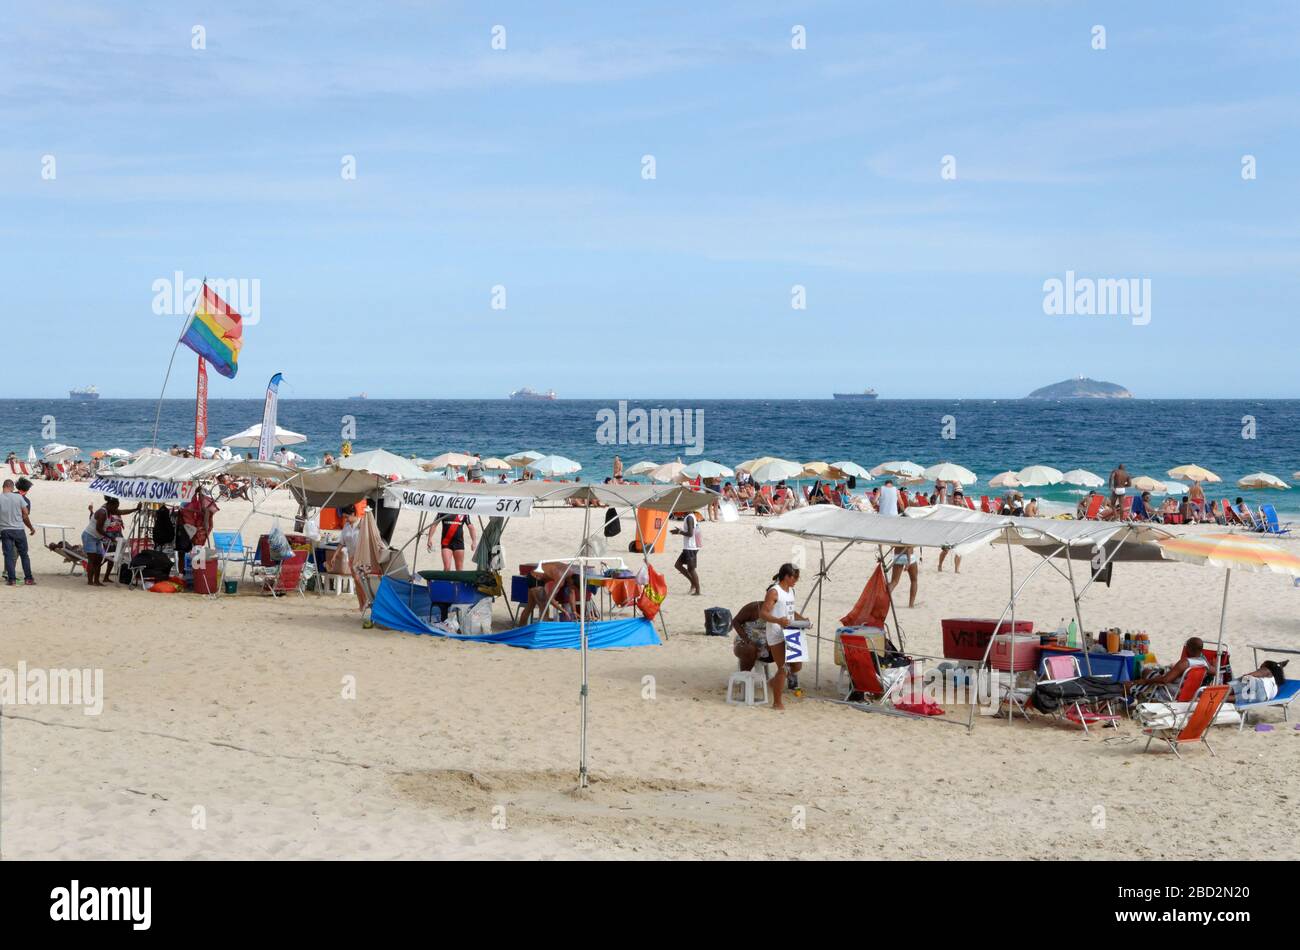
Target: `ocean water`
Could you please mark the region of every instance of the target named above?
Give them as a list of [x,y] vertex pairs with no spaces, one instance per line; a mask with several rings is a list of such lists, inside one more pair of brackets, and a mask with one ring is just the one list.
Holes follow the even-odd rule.
[[[678,408],[702,420],[701,455],[691,454],[696,445],[607,445],[598,440],[598,411],[619,409],[617,402],[573,400],[537,404],[499,400],[285,400],[279,407],[279,425],[309,436],[296,450],[315,463],[325,451],[337,452],[348,416],[354,421],[356,450],[380,447],[402,454],[429,457],[450,449],[502,456],[527,449],[567,456],[584,464],[583,478],[605,478],[617,453],[628,465],[647,458],[658,462],[707,458],[728,464],[765,454],[798,461],[851,459],[868,468],[886,460],[907,459],[926,465],[942,460],[955,461],[978,473],[982,482],[969,490],[974,494],[996,473],[1040,462],[1060,469],[1083,468],[1104,476],[1121,460],[1131,473],[1162,477],[1173,466],[1194,461],[1218,473],[1225,481],[1209,488],[1210,498],[1243,496],[1253,505],[1272,501],[1280,511],[1300,513],[1300,485],[1287,491],[1243,491],[1234,484],[1241,475],[1265,470],[1292,484],[1291,472],[1300,469],[1300,400],[1174,401],[877,400],[872,402],[723,400],[632,402],[627,409]],[[89,450],[116,447],[132,450],[150,444],[156,401],[103,399],[89,404],[62,400],[0,400],[0,453],[59,441]],[[260,421],[261,400],[212,400],[208,413],[211,443]],[[161,447],[193,442],[193,400],[165,400],[158,440]],[[1052,502],[1076,502],[1069,485],[1028,491]]]

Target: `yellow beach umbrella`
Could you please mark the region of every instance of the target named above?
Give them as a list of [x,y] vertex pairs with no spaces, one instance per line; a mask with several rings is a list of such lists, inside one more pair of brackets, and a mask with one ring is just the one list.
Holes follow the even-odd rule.
[[831,468],[830,464],[824,461],[812,461],[804,463],[801,477],[820,478],[828,478]]
[[513,467],[506,460],[494,457],[490,457],[482,460],[479,465],[486,470],[495,471],[507,471]]
[[1164,492],[1166,487],[1164,483],[1149,476],[1142,475],[1132,479],[1131,486],[1135,489],[1141,492]]
[[1219,482],[1223,480],[1215,473],[1201,466],[1194,464],[1186,464],[1171,469],[1166,473],[1169,477],[1209,483]]
[[735,471],[750,473],[757,467],[768,462],[775,461],[777,458],[770,456],[763,456],[742,462],[735,466]]

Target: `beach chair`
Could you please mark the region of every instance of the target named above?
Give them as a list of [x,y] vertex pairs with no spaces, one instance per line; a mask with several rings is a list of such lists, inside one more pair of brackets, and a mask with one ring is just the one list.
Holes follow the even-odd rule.
[[990,502],[989,496],[981,495],[980,510],[985,513],[996,513]]
[[1145,691],[1146,695],[1142,697],[1142,701],[1155,702],[1172,702],[1185,703],[1190,702],[1210,674],[1209,668],[1196,666],[1188,668],[1179,682],[1177,692],[1172,689],[1173,684],[1159,684]]
[[1104,502],[1104,498],[1099,495],[1092,496],[1086,509],[1084,515],[1084,520],[1095,520]]
[[1261,517],[1265,533],[1280,535],[1290,533],[1291,522],[1281,523],[1275,508],[1272,504],[1266,504],[1260,507]]
[[1300,680],[1288,680],[1281,685],[1276,696],[1272,699],[1253,702],[1234,702],[1234,707],[1240,716],[1239,731],[1244,730],[1249,713],[1258,711],[1268,707],[1282,707],[1284,720],[1289,721],[1289,706],[1300,692]]
[[87,555],[80,545],[60,541],[46,545],[48,549],[57,555],[70,565],[68,576],[74,575],[78,567],[86,570]]
[[137,556],[147,550],[152,550],[154,546],[152,539],[143,537],[134,537],[129,539],[129,553],[130,557],[127,563],[130,578],[129,587],[139,587],[144,590],[144,567],[130,566]]
[[293,557],[280,562],[279,569],[265,577],[263,581],[263,591],[277,597],[289,593],[296,593],[305,598],[301,588],[303,570],[307,557],[306,552],[297,552]]
[[[1070,701],[1063,702],[1056,715],[1081,726],[1085,734],[1089,734],[1089,724],[1101,723],[1117,728],[1121,717],[1113,713],[1109,698],[1100,702],[1106,712],[1100,712],[1097,704],[1088,699],[1081,697]],[[1037,680],[1037,685],[1059,685],[1081,679],[1082,673],[1077,656],[1072,655],[1046,656],[1042,662],[1042,669],[1045,675]]]
[[888,692],[881,679],[875,655],[864,635],[844,633],[839,637],[844,659],[844,668],[849,678],[849,685],[843,700],[861,702],[869,699],[884,703]]
[[1121,501],[1121,520],[1125,521],[1129,521],[1133,520],[1132,512],[1134,501],[1134,496],[1126,494]]
[[1265,529],[1252,513],[1247,505],[1243,510],[1235,512],[1241,525],[1253,531],[1262,533]]
[[978,510],[973,498],[974,497],[966,497],[965,499],[967,507],[971,510]]
[[1179,744],[1201,741],[1212,756],[1216,756],[1206,737],[1209,727],[1215,720],[1229,692],[1229,687],[1220,685],[1201,688],[1185,711],[1179,713],[1171,727],[1146,728],[1141,731],[1149,738],[1144,750],[1149,750],[1152,740],[1157,739],[1164,741],[1180,760]]
[[31,469],[29,465],[26,461],[18,460],[11,460],[9,463],[13,476],[17,476],[32,477]]

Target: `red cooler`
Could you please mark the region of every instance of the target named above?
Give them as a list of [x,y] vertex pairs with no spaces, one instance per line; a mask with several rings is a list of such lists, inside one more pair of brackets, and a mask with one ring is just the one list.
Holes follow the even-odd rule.
[[982,661],[994,633],[1006,633],[1033,634],[1033,621],[1016,621],[1013,627],[1009,621],[1003,621],[1000,625],[996,619],[954,618],[941,620],[944,658],[971,661]]

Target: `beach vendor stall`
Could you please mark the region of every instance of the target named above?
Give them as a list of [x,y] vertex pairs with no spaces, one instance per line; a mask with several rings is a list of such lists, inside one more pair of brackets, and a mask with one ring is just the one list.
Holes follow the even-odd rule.
[[[1082,618],[1071,558],[1065,558],[1065,571],[1053,562],[1055,557],[1067,551],[1087,551],[1090,557],[1110,542],[1121,542],[1130,554],[1170,534],[1155,526],[1108,522],[1085,522],[992,515],[953,506],[932,506],[908,510],[906,516],[893,518],[824,506],[814,506],[790,512],[758,527],[761,532],[787,534],[818,542],[821,553],[816,581],[805,602],[804,610],[817,595],[815,678],[820,682],[820,655],[822,638],[821,587],[829,578],[829,569],[851,547],[858,544],[876,545],[878,566],[883,570],[888,549],[935,548],[966,556],[995,543],[1033,547],[1041,559],[1023,579],[1017,579],[1009,547],[1009,601],[1001,616],[993,620],[992,629],[1001,632],[1005,623],[1005,637],[990,636],[981,659],[980,669],[990,666],[990,655],[997,644],[1008,653],[1004,692],[1013,712],[1028,696],[1018,688],[1016,674],[1025,659],[1016,657],[1018,637],[1010,633],[1017,630],[1016,604],[1027,583],[1047,564],[1070,583],[1078,626],[1082,630]],[[827,561],[826,543],[843,544],[839,551]],[[972,702],[966,726],[973,730],[976,707]],[[895,632],[902,638],[895,613]]]
[[[115,541],[109,555],[116,575],[148,551],[165,553],[175,558],[176,573],[185,571],[185,556],[193,547],[205,553],[209,546],[212,525],[210,516],[201,512],[215,510],[218,480],[225,477],[279,481],[288,476],[289,470],[274,463],[242,460],[200,459],[148,454],[117,468],[103,468],[86,486],[93,493],[117,499],[135,513],[130,524]],[[215,574],[218,565],[215,560],[200,575],[194,585],[202,593],[215,593]],[[203,529],[185,531],[185,513],[195,510],[201,511],[190,527]],[[68,558],[77,557],[77,552],[70,548],[57,552]],[[142,570],[132,570],[131,583],[142,580]]]

